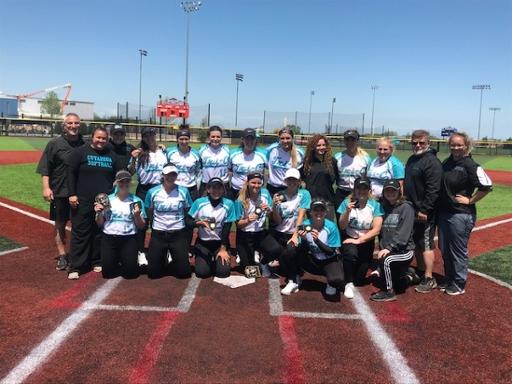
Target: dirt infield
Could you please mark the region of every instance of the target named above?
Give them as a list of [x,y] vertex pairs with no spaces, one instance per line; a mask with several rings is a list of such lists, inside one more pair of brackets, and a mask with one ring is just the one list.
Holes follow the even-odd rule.
[[494,184],[498,184],[510,186],[512,185],[512,171],[507,172],[507,171],[486,170],[486,171],[493,182]]
[[42,151],[0,151],[0,165],[19,164],[35,163],[39,162],[40,156],[41,158]]
[[[350,301],[339,297],[327,302],[321,294],[325,284],[321,278],[306,275],[303,290],[290,297],[280,297],[278,280],[258,279],[256,283],[236,289],[230,289],[209,280],[180,280],[170,277],[150,281],[143,275],[133,280],[104,280],[98,274],[90,273],[73,282],[67,280],[65,274],[54,270],[54,250],[51,239],[52,228],[50,224],[0,206],[0,227],[4,235],[30,248],[18,253],[0,257],[0,383],[82,382],[87,383],[220,383],[317,383],[321,382],[360,383],[507,383],[511,382],[512,306],[512,291],[477,276],[470,277],[466,296],[450,297],[437,291],[425,296],[410,289],[393,303],[372,303],[368,299],[372,286],[358,287],[356,298]],[[509,244],[510,222],[490,227],[482,226],[509,219],[510,215],[477,223],[481,228],[471,236],[471,253],[475,254]],[[0,198],[0,200],[35,214],[47,214]],[[435,269],[439,275],[442,271],[442,262],[437,254]],[[493,243],[481,242],[492,237]]]

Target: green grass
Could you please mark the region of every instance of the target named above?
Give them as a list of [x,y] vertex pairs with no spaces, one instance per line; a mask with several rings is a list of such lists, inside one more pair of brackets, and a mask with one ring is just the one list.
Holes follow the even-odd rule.
[[20,164],[18,165],[4,165],[0,166],[0,196],[40,209],[47,211],[49,209],[49,205],[42,197],[41,176],[35,172],[36,168],[36,164]]
[[512,246],[508,246],[497,250],[481,255],[473,259],[471,259],[469,264],[471,269],[478,271],[498,279],[512,285]]
[[493,191],[477,203],[477,214],[478,219],[483,219],[490,218],[510,213],[512,213],[512,200],[510,197],[512,193],[512,187],[499,185],[493,185]]
[[6,251],[14,249],[21,247],[21,245],[11,240],[4,237],[0,236],[0,252]]

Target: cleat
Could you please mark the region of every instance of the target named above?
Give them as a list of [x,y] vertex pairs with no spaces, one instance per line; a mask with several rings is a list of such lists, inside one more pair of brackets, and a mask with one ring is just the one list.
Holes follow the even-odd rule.
[[381,291],[374,293],[369,298],[373,301],[381,302],[390,301],[394,301],[396,300],[396,296],[393,290],[391,290],[393,289],[385,291]]
[[286,286],[281,290],[281,294],[284,295],[290,295],[299,291],[299,285],[295,282],[293,280],[289,280]]
[[93,267],[93,271],[96,273],[101,273],[102,271],[102,266],[97,266],[99,265]]
[[344,292],[344,296],[349,299],[353,299],[354,295],[354,284],[352,283],[347,283],[345,286]]
[[78,280],[79,278],[79,273],[77,272],[70,272],[68,275],[68,279],[71,280]]
[[56,258],[56,270],[62,271],[67,269],[68,265],[68,262],[67,255],[61,255]]
[[423,293],[429,293],[434,289],[437,287],[437,283],[434,277],[424,277],[420,283],[415,289],[416,292]]

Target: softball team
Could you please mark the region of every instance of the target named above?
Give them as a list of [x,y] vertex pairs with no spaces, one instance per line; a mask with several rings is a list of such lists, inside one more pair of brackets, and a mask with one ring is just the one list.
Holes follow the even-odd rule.
[[[388,137],[377,140],[377,157],[373,160],[359,147],[359,133],[353,129],[344,133],[345,150],[333,156],[328,137],[318,134],[309,139],[305,153],[293,143],[294,133],[285,127],[278,132],[278,141],[264,151],[257,149],[255,129],[243,130],[240,148],[230,152],[222,143],[222,129],[216,125],[209,128],[208,141],[198,152],[190,147],[190,129],[182,125],[176,136],[177,146],[163,151],[156,143],[156,130],[144,127],[140,147],[132,151],[128,170],[121,170],[123,163],[107,145],[108,133],[103,127],[93,130],[91,143],[71,150],[67,163],[67,185],[73,225],[71,237],[69,279],[74,279],[91,267],[107,278],[120,275],[130,279],[139,275],[145,228],[150,222],[151,232],[146,271],[149,278],[157,278],[170,273],[179,278],[188,278],[192,272],[190,258],[194,252],[194,272],[199,277],[229,277],[231,273],[230,234],[232,226],[236,225],[236,250],[242,272],[260,267],[263,276],[270,277],[269,263],[287,279],[280,293],[288,295],[299,291],[304,271],[325,276],[326,281],[325,296],[336,295],[340,290],[349,300],[355,296],[355,286],[367,283],[368,266],[374,258],[375,240],[379,237],[379,249],[375,253],[378,272],[369,276],[380,289],[371,295],[373,301],[391,301],[411,283],[411,263],[416,245],[415,229],[422,217],[417,211],[417,195],[410,192],[424,181],[421,174],[414,176],[414,185],[404,186],[404,166],[393,154],[393,143]],[[466,288],[469,233],[475,222],[475,203],[492,190],[492,184],[485,172],[470,158],[470,141],[466,134],[456,133],[449,140],[451,156],[442,163],[441,201],[430,201],[437,223],[446,276],[442,289],[450,295],[464,294]],[[131,173],[136,173],[139,181],[135,196],[130,193]],[[415,289],[426,294],[436,287],[434,283],[424,290],[422,283]],[[197,227],[197,239],[192,247],[190,234]],[[413,138],[416,155],[419,138],[417,133]],[[268,180],[265,186],[264,171],[268,166]],[[335,210],[338,217],[337,223],[333,221]]]

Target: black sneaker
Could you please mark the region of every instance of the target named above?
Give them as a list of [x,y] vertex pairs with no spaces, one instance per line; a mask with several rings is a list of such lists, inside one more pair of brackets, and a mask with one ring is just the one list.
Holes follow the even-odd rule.
[[416,292],[423,293],[429,293],[434,289],[437,287],[437,283],[434,277],[424,277],[420,283],[415,289]]
[[437,287],[440,291],[445,292],[447,288],[450,284],[449,282],[445,282],[443,283],[439,283]]
[[416,285],[420,283],[421,282],[421,278],[420,277],[416,272],[416,271],[413,267],[409,267],[405,275],[406,278],[409,285]]
[[56,270],[62,271],[67,269],[68,265],[68,262],[67,255],[61,255],[56,258]]
[[380,291],[375,293],[370,296],[370,300],[380,302],[389,301],[394,301],[396,300],[396,296],[393,290],[390,290],[386,291]]
[[451,283],[450,285],[446,287],[445,292],[447,294],[452,296],[461,295],[465,293],[465,290],[458,287],[455,283]]

